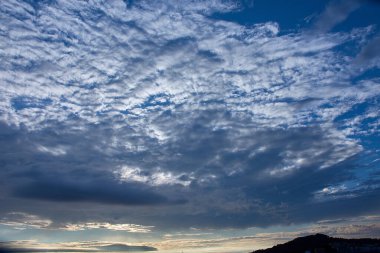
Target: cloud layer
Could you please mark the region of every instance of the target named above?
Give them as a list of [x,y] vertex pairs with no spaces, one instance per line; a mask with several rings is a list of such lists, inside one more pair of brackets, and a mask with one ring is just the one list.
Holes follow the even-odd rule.
[[[3,167],[0,173],[2,214],[18,212],[40,215],[53,223],[45,226],[61,227],[65,224],[74,224],[73,228],[117,228],[115,224],[130,224],[126,231],[133,232],[140,227],[146,233],[152,227],[163,229],[199,227],[210,228],[246,227],[298,223],[377,212],[380,207],[376,201],[380,187],[378,168],[379,104],[380,85],[378,77],[366,75],[366,71],[376,68],[377,54],[375,27],[359,27],[347,32],[327,32],[357,7],[357,1],[349,1],[335,21],[330,18],[331,10],[338,8],[335,4],[329,5],[315,25],[319,31],[317,35],[303,30],[282,34],[280,25],[274,21],[248,26],[210,18],[211,13],[236,11],[245,6],[233,1],[154,1],[60,1],[34,2],[11,0],[0,4],[0,58],[0,161]],[[41,219],[27,226],[40,226]],[[87,213],[80,212],[85,205],[90,208]]]

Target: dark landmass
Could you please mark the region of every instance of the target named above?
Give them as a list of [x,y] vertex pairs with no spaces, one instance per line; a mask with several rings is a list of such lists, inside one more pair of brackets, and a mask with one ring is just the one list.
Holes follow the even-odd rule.
[[70,248],[59,249],[59,248],[55,249],[35,248],[30,248],[14,247],[3,245],[6,243],[0,243],[0,253],[31,253],[44,252],[42,253],[49,252],[60,252],[65,253],[65,252],[69,253],[74,252],[92,252],[90,253],[97,252],[140,252],[153,251],[157,251],[157,249],[153,247],[145,246],[134,246],[123,244],[114,244],[103,246],[97,246],[96,249],[83,249],[74,248],[70,249]]
[[121,251],[125,252],[126,251],[157,251],[157,249],[153,247],[145,246],[131,246],[123,244],[114,244],[110,245],[98,247],[97,247],[100,251],[104,251],[109,252],[116,251],[120,252]]
[[380,253],[380,239],[350,239],[336,238],[330,237],[326,235],[321,234],[312,235],[303,237],[300,237],[286,243],[277,245],[271,248],[253,251],[253,253]]

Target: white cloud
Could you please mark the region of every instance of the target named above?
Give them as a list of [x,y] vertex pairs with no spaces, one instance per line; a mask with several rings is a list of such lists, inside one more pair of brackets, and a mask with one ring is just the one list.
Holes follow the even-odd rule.
[[[196,1],[186,6],[186,14],[182,5],[158,2],[156,7],[144,2],[138,3],[145,8],[126,9],[122,0],[103,5],[94,3],[94,10],[104,11],[103,19],[90,20],[91,7],[85,2],[61,1],[42,8],[38,18],[33,22],[27,19],[22,23],[5,14],[4,21],[17,23],[20,28],[11,30],[14,34],[0,41],[1,48],[8,48],[2,55],[5,67],[0,76],[3,84],[13,84],[2,86],[2,120],[12,124],[25,124],[31,129],[42,128],[52,120],[65,121],[70,125],[72,114],[89,123],[112,122],[115,130],[126,123],[136,131],[164,140],[168,131],[154,124],[155,114],[174,109],[173,105],[183,105],[186,113],[195,109],[203,109],[199,101],[212,101],[215,97],[224,102],[224,107],[233,113],[244,112],[258,115],[251,120],[262,126],[276,127],[283,124],[307,124],[312,114],[322,112],[319,106],[334,98],[334,109],[344,108],[347,100],[358,98],[362,101],[378,93],[377,84],[366,94],[362,85],[354,87],[347,85],[336,87],[337,77],[344,75],[342,70],[348,68],[349,58],[342,58],[331,50],[336,46],[354,40],[369,31],[365,30],[351,34],[339,34],[321,35],[317,38],[310,38],[303,33],[278,36],[278,24],[270,22],[247,28],[230,22],[210,20],[198,12],[202,10],[213,12],[237,7],[231,2],[224,3],[217,1],[210,3]],[[20,96],[31,96],[37,98],[52,98],[52,104],[45,108],[27,108],[15,111],[10,104],[10,100]],[[160,94],[170,95],[170,104],[150,106],[146,104],[150,97]],[[307,103],[307,111],[295,107],[289,102],[280,102],[284,99],[299,101],[311,97],[317,99],[312,103]],[[28,8],[28,4],[13,0],[13,4],[22,8]],[[73,11],[78,9],[86,21],[77,18]],[[235,92],[246,92],[246,96],[231,96]],[[338,115],[330,115],[325,121],[332,121]],[[216,104],[209,104],[213,108],[218,108]],[[165,13],[156,9],[165,8]],[[125,114],[125,110],[135,115]],[[4,9],[11,8],[5,4]]]
[[124,168],[121,168],[120,172],[115,172],[120,175],[120,178],[125,180],[128,181],[142,182],[144,183],[148,182],[149,178],[149,177],[145,175],[141,175],[141,170],[138,168],[122,167]]
[[366,184],[366,178],[360,178],[355,180],[347,181],[337,185],[324,187],[323,189],[314,192],[314,200],[320,202],[330,201],[338,199],[345,199],[354,198],[358,196],[367,192],[371,192],[379,188],[380,186],[379,184]]
[[60,156],[65,155],[67,151],[66,152],[66,147],[62,146],[52,147],[46,147],[42,145],[38,145],[37,148],[40,152],[46,153],[50,154],[54,156]]
[[21,212],[12,212],[7,214],[2,218],[0,220],[0,225],[4,225],[9,226],[15,229],[21,230],[28,229],[48,229],[53,230],[55,229],[71,231],[76,231],[92,229],[103,229],[119,231],[125,231],[133,233],[146,233],[151,232],[154,226],[147,226],[135,224],[128,224],[124,223],[118,224],[114,224],[106,222],[97,222],[75,223],[69,223],[61,225],[62,226],[53,225],[53,221],[49,219],[43,218],[37,215],[29,214]]
[[189,186],[193,178],[189,177],[185,180],[179,179],[183,176],[186,176],[186,174],[182,174],[174,175],[172,172],[160,170],[162,169],[157,169],[152,172],[146,172],[144,173],[141,169],[137,168],[133,168],[128,166],[124,166],[119,170],[115,171],[115,173],[119,179],[119,180],[127,182],[136,182],[145,183],[149,184],[153,186],[170,185],[176,185]]
[[280,177],[290,175],[299,170],[305,168],[316,167],[321,170],[326,169],[338,164],[359,153],[364,149],[360,146],[358,142],[347,138],[341,133],[337,131],[333,131],[324,133],[325,137],[322,141],[311,142],[301,150],[297,149],[286,149],[279,154],[282,158],[282,162],[278,164],[275,168],[269,168],[266,172],[275,177]]
[[21,212],[12,212],[7,214],[2,218],[0,220],[0,224],[3,225],[9,226],[16,229],[20,229],[21,230],[30,228],[39,229],[44,229],[49,227],[52,223],[53,222],[49,219],[43,218],[37,215],[29,214]]
[[106,222],[88,222],[86,223],[80,223],[74,224],[70,223],[65,225],[62,227],[60,227],[60,229],[70,231],[76,231],[92,229],[105,229],[119,231],[125,231],[133,233],[146,233],[151,232],[154,227],[155,226],[146,226],[134,224],[113,224]]

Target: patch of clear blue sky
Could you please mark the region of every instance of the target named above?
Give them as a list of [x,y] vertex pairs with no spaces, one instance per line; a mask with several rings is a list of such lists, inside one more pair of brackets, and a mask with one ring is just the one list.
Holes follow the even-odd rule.
[[214,13],[210,18],[229,21],[238,23],[242,25],[250,26],[258,23],[271,22],[276,22],[280,25],[281,33],[286,33],[291,32],[305,26],[309,25],[307,21],[309,16],[310,17],[323,11],[328,1],[324,0],[315,0],[307,1],[307,3],[303,0],[277,1],[279,0],[257,0],[251,5],[245,5],[243,9],[235,12],[223,13]]
[[361,7],[351,13],[350,14],[345,21],[341,23],[336,25],[332,31],[348,31],[354,28],[365,27],[372,25],[376,25],[378,27],[374,27],[378,33],[380,31],[379,27],[380,23],[380,2],[378,1],[373,1],[361,5]]
[[12,107],[16,110],[20,110],[28,108],[43,108],[49,105],[53,102],[52,99],[49,98],[39,99],[31,97],[24,96],[20,96],[12,99],[11,102]]
[[[238,23],[242,25],[250,26],[258,23],[271,22],[277,22],[280,26],[280,34],[284,34],[311,27],[315,18],[326,8],[326,5],[331,1],[325,0],[311,0],[307,1],[301,0],[290,0],[286,1],[270,0],[257,0],[250,4],[243,4],[244,7],[238,11],[225,13],[215,13],[210,16],[210,18]],[[380,20],[379,16],[380,10],[380,4],[372,3],[368,3],[362,5],[359,9],[355,10],[346,20],[334,27],[332,31],[348,31],[354,28],[361,27],[365,27],[374,24],[379,24]]]

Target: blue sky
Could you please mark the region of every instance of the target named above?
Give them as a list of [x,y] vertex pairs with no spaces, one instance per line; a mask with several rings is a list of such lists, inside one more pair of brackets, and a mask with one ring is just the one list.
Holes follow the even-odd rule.
[[272,245],[300,235],[319,232],[342,237],[380,237],[380,147],[379,143],[380,55],[380,2],[375,0],[287,1],[228,1],[223,0],[145,1],[8,0],[0,3],[0,195],[0,247],[94,250],[105,250],[110,245],[129,245],[138,251],[156,249],[163,252],[193,251],[202,252],[243,252]]

